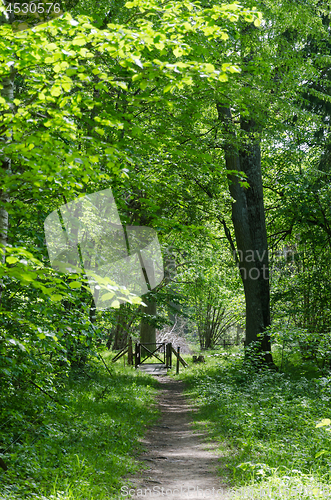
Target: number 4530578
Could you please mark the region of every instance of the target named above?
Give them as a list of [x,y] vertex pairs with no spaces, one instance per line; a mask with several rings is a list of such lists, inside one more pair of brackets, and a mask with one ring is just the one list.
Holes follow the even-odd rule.
[[56,13],[61,13],[60,3],[39,3],[31,2],[29,3],[11,3],[7,6],[6,11],[11,13],[13,12],[17,14],[24,14],[45,13],[49,14],[52,11]]

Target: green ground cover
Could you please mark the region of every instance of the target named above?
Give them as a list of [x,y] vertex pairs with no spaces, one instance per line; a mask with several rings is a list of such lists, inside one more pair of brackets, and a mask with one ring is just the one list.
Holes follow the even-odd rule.
[[[21,499],[47,500],[104,500],[118,497],[121,485],[125,484],[124,476],[138,469],[138,463],[135,457],[140,448],[139,440],[145,432],[147,427],[156,417],[157,413],[153,403],[157,383],[153,378],[119,364],[111,366],[112,378],[100,363],[91,362],[85,371],[72,373],[69,379],[63,381],[62,388],[56,396],[65,405],[61,406],[45,395],[18,391],[17,397],[25,399],[24,411],[20,411],[22,436],[17,435],[18,414],[0,429],[0,437],[3,449],[10,445],[9,451],[5,454],[8,470],[5,472],[0,469],[0,500]],[[15,428],[15,434],[11,434],[11,428]],[[9,445],[18,438],[17,443]]]
[[[295,357],[287,365],[287,372],[264,370],[257,373],[250,366],[243,363],[242,353],[236,349],[230,352],[221,351],[206,354],[207,364],[197,365],[179,375],[187,383],[188,395],[196,401],[199,410],[195,418],[197,427],[207,429],[210,440],[217,441],[224,457],[220,462],[220,474],[227,472],[228,482],[233,488],[235,498],[246,498],[251,500],[265,498],[276,500],[331,498],[331,435],[329,426],[316,428],[317,423],[331,415],[331,376],[321,376],[311,363],[299,364]],[[277,362],[277,352],[273,355]]]

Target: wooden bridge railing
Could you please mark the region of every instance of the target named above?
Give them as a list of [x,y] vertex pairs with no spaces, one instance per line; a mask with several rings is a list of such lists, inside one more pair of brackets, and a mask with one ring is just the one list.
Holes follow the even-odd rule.
[[[130,337],[127,345],[119,352],[115,356],[112,360],[112,362],[117,362],[123,355],[128,354],[128,365],[135,366],[136,369],[148,359],[154,356],[162,364],[164,364],[166,368],[172,368],[172,355],[176,356],[176,373],[179,373],[179,367],[180,363],[186,368],[188,364],[180,355],[180,347],[175,350],[171,343],[148,343],[144,344],[138,343],[135,344],[135,353],[133,350],[132,338]],[[144,358],[142,351],[148,355]],[[159,355],[163,354],[163,362]],[[158,352],[163,346],[163,352]],[[154,346],[155,349],[151,348],[151,349],[147,346]]]
[[112,360],[112,362],[116,362],[117,361],[123,356],[126,354],[128,354],[128,365],[133,365],[133,355],[132,342],[132,338],[130,337],[128,342],[126,346],[119,351]]

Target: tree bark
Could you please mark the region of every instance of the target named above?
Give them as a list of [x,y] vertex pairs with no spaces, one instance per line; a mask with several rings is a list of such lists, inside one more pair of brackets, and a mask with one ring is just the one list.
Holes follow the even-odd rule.
[[246,138],[238,144],[238,139],[232,122],[231,109],[217,104],[219,117],[225,124],[226,139],[224,149],[227,170],[237,172],[243,171],[247,176],[248,188],[241,186],[237,175],[229,174],[229,187],[230,193],[234,200],[232,204],[232,218],[235,234],[237,250],[237,259],[244,288],[246,307],[246,347],[255,342],[259,352],[263,354],[263,360],[272,365],[270,338],[265,329],[270,325],[270,298],[268,249],[263,196],[260,144],[255,124],[252,120],[241,121],[241,130]]
[[147,307],[143,307],[143,311],[145,315],[149,316],[150,318],[146,317],[142,318],[140,328],[140,341],[142,344],[147,343],[152,343],[153,345],[149,347],[150,351],[154,344],[155,347],[156,339],[156,329],[154,324],[152,318],[156,316],[156,301],[151,299],[144,298],[144,302],[146,303]]
[[[8,237],[9,217],[6,205],[9,203],[9,195],[7,189],[1,189],[0,192],[0,260],[1,264],[5,264],[6,248]],[[5,99],[12,110],[14,95],[14,84],[15,72],[12,66],[11,71],[9,76],[0,79],[0,84],[2,85],[2,89],[0,89],[0,96]],[[1,154],[0,159],[0,168],[5,171],[6,174],[10,174],[11,170],[11,160],[7,157]],[[1,304],[3,292],[3,279],[0,279],[0,304]],[[0,138],[0,148],[8,139],[6,135],[2,135]]]
[[[177,295],[175,283],[172,283],[175,279],[177,275],[175,255],[171,250],[171,246],[165,251],[164,258],[164,281],[168,284],[167,288],[170,294],[174,296]],[[176,323],[178,315],[180,314],[181,310],[180,306],[177,304],[170,298],[167,303],[168,314],[168,318],[170,322],[174,325]]]
[[[154,350],[156,342],[156,329],[155,324],[153,320],[156,315],[156,301],[147,293],[143,300],[146,303],[147,307],[141,306],[142,310],[146,316],[141,319],[140,330],[140,342],[143,344],[147,343],[152,345],[148,346],[149,350]],[[146,264],[146,268],[148,265],[148,276],[152,277],[154,270],[154,262],[150,258]],[[154,282],[154,279],[149,280]]]

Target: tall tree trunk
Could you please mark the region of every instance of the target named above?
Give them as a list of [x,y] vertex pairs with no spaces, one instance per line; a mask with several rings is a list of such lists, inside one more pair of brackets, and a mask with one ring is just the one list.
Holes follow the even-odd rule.
[[[140,330],[140,342],[143,344],[147,343],[151,345],[147,346],[149,350],[154,350],[156,342],[156,329],[154,321],[156,314],[156,301],[149,295],[151,294],[146,294],[143,300],[147,307],[141,306],[143,312],[145,316],[141,319]],[[147,273],[151,278],[149,283],[154,283],[154,263],[152,259],[148,259],[146,263],[146,268],[148,267]]]
[[[5,204],[9,201],[6,193],[3,189],[0,192],[0,260],[1,264],[5,264],[5,256],[8,233],[9,221],[8,213],[6,209]],[[3,277],[0,280],[0,304],[1,304],[3,292]],[[1,168],[6,168],[3,161]]]
[[[177,275],[175,255],[171,250],[171,246],[165,251],[164,258],[164,280],[168,285],[167,289],[174,297],[177,293],[175,289],[175,283],[170,282],[175,279]],[[174,325],[176,323],[178,314],[180,314],[180,306],[177,304],[170,298],[167,303],[168,314],[168,318],[170,322]]]
[[[9,195],[7,189],[1,189],[0,192],[0,260],[3,265],[4,263],[8,236],[9,218],[6,205],[9,203]],[[2,89],[0,89],[0,94],[10,106],[10,113],[12,110],[14,95],[14,84],[15,72],[12,65],[10,75],[0,79],[0,84],[2,85]],[[10,174],[11,168],[11,161],[8,157],[0,156],[0,167],[6,174]],[[0,303],[1,303],[3,291],[3,279],[0,279]],[[7,135],[2,135],[0,138],[0,145],[8,140]]]
[[117,321],[113,331],[114,337],[114,344],[113,349],[117,350],[124,348],[128,341],[129,331],[131,325],[130,318],[130,310],[127,304],[121,304],[119,309],[116,312]]
[[151,349],[156,342],[156,329],[153,323],[153,316],[155,319],[156,313],[156,300],[144,298],[144,302],[146,303],[147,307],[143,307],[143,311],[146,316],[142,318],[140,326],[140,340],[141,344],[148,343],[154,344],[148,347]]
[[245,141],[238,146],[236,145],[238,141],[232,121],[231,109],[217,105],[219,118],[223,120],[227,136],[225,149],[226,168],[230,171],[244,171],[247,176],[248,188],[242,187],[236,175],[229,175],[229,185],[230,193],[234,200],[232,207],[232,219],[234,227],[237,249],[237,256],[244,289],[246,305],[246,347],[255,342],[259,351],[263,356],[265,362],[272,364],[270,338],[265,329],[270,325],[270,298],[268,249],[263,196],[260,147],[259,140],[256,136],[256,127],[252,120],[242,121],[241,128],[245,135]]

